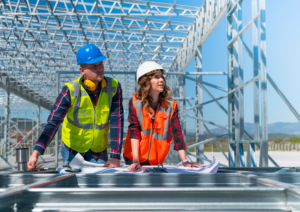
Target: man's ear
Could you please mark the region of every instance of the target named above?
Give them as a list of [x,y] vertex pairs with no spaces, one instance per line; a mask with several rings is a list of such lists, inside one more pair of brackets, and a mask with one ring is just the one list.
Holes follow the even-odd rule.
[[79,70],[81,74],[84,74],[85,73],[83,68],[81,67],[79,67]]

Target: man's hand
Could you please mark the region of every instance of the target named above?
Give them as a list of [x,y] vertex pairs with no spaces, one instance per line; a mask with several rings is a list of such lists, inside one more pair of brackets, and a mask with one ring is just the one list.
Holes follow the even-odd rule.
[[119,159],[111,158],[106,162],[107,163],[103,166],[106,167],[108,167],[113,168],[120,167],[120,160]]
[[40,154],[41,153],[36,150],[34,150],[30,158],[28,163],[27,164],[27,168],[28,170],[32,170],[37,169],[42,167],[42,164],[40,164],[36,166],[36,163]]
[[127,167],[127,170],[132,171],[137,171],[141,169],[141,166],[139,162],[137,163],[133,163]]
[[204,167],[200,165],[195,163],[185,162],[183,164],[184,167],[188,167],[192,168],[193,167],[200,168],[204,168]]

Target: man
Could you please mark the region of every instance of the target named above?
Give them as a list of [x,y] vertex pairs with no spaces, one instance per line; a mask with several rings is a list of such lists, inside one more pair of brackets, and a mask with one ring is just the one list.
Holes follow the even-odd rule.
[[[104,69],[103,62],[106,58],[95,45],[89,44],[80,48],[77,53],[77,62],[80,66],[79,71],[83,75],[71,83],[66,83],[56,101],[49,117],[46,125],[36,144],[33,152],[28,163],[28,169],[34,169],[39,168],[43,165],[36,165],[39,155],[43,154],[56,132],[62,122],[62,143],[61,152],[64,166],[68,166],[70,162],[78,152],[83,156],[86,161],[97,163],[99,159],[106,161],[105,167],[120,167],[120,155],[122,147],[124,121],[122,99],[122,91],[120,83],[115,79],[104,76]],[[110,127],[111,149],[110,159],[108,159],[107,153],[108,131]]]

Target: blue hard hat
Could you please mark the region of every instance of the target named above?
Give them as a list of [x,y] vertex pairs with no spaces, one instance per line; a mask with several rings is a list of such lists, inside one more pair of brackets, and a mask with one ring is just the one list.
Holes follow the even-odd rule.
[[77,53],[77,63],[78,65],[85,64],[92,64],[105,60],[106,58],[101,52],[98,47],[93,44],[89,44],[80,48]]

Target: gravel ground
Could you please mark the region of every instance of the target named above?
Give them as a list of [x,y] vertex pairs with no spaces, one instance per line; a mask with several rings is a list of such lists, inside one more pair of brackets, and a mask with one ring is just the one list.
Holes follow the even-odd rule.
[[[300,152],[293,151],[291,152],[270,151],[269,154],[281,167],[300,167],[300,162],[299,158],[300,156]],[[205,152],[205,156],[206,155],[208,159],[212,159],[213,156],[223,164],[226,165],[228,164],[227,160],[223,154],[219,152]],[[43,157],[46,162],[45,164],[40,158],[37,163],[42,163],[44,168],[54,168],[55,166],[55,156],[45,155]],[[0,157],[0,174],[12,172],[12,170]],[[9,161],[13,166],[17,168],[17,165],[15,157],[11,157],[10,156]],[[258,162],[257,163],[259,162],[259,151],[257,151],[256,157]],[[60,156],[59,159],[59,166],[62,166],[62,160]],[[269,166],[274,168],[275,164],[274,166],[269,160]],[[125,164],[123,160],[121,160],[121,164]],[[192,160],[195,161],[195,158],[191,157]],[[205,162],[205,164],[206,164],[210,162]]]

